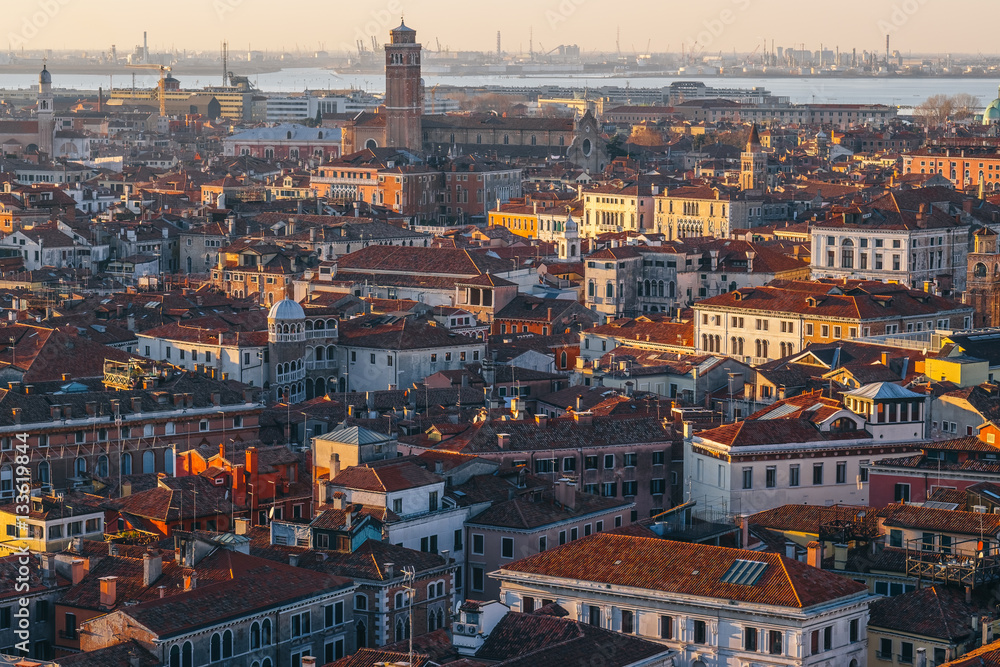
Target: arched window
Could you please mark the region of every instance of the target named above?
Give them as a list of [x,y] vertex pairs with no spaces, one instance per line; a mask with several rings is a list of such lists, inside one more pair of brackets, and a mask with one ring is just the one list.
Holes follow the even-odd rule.
[[148,474],[155,473],[155,455],[153,451],[147,449],[142,456],[142,469],[144,474]]
[[215,662],[221,660],[222,651],[221,650],[221,638],[218,633],[214,633],[211,638],[210,643],[210,661]]
[[75,460],[74,470],[75,472],[75,476],[82,476],[86,474],[87,470],[87,464],[84,458],[80,457]]
[[181,653],[180,648],[177,644],[171,647],[169,655],[169,667],[181,667]]
[[223,634],[222,647],[222,658],[231,658],[233,655],[233,635],[232,631],[227,629]]
[[986,277],[988,271],[986,265],[980,262],[975,265],[973,273],[975,277],[980,278]]
[[173,422],[167,422],[165,425],[165,435],[174,435],[176,432],[176,424]]
[[562,351],[560,355],[560,368],[565,370],[568,366],[568,356],[566,351]]
[[366,626],[364,621],[358,621],[356,625],[356,648],[363,648],[367,647],[368,638]]
[[596,296],[595,291],[596,293],[596,287],[595,282],[592,280],[588,282],[588,296],[592,298]]
[[120,462],[120,466],[121,474],[126,475],[132,474],[132,458],[131,454],[126,452],[121,455]]
[[262,661],[261,667],[272,667],[272,662],[270,658],[264,658],[263,663]]
[[182,649],[182,667],[193,667],[193,645],[191,641],[186,641]]
[[606,285],[606,298],[614,298],[615,288],[614,283],[608,282]]
[[38,481],[44,485],[48,485],[50,481],[50,465],[47,461],[43,461],[39,463],[37,470]]
[[107,455],[101,454],[97,460],[96,475],[100,477],[107,477],[109,473],[109,461]]
[[854,245],[852,239],[844,239],[842,243],[842,268],[853,268],[854,264]]
[[264,619],[261,625],[261,643],[263,646],[267,646],[271,644],[271,620],[268,618]]
[[260,624],[256,621],[251,625],[250,634],[250,649],[253,650],[261,647],[261,637]]

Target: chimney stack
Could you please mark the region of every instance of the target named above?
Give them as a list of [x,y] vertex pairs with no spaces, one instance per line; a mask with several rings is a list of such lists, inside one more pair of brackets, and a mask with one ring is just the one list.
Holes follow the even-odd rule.
[[301,667],[316,667],[316,658],[311,656],[302,656],[300,660]]
[[502,433],[497,433],[497,445],[501,450],[505,450],[509,446],[510,434]]
[[151,586],[162,574],[162,554],[145,553],[143,557],[143,584],[147,587]]
[[73,585],[76,585],[80,583],[84,577],[85,573],[85,561],[82,559],[75,559],[70,562],[71,570],[71,580]]
[[386,578],[391,580],[393,578],[394,570],[394,563],[390,562],[384,563],[384,567]]
[[193,570],[188,573],[185,573],[183,581],[184,581],[184,591],[190,591],[195,589],[197,584],[197,573]]
[[113,607],[116,603],[116,586],[117,576],[100,577],[100,605],[103,607]]
[[822,569],[823,549],[822,543],[814,541],[810,541],[807,546],[808,555],[807,558],[807,564],[818,569]]
[[846,568],[848,557],[848,544],[834,544],[834,568],[837,570],[845,570]]

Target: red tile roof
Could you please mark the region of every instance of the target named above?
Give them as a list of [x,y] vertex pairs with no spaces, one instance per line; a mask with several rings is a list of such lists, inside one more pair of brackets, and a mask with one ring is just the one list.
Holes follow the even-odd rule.
[[[507,573],[536,575],[586,581],[698,597],[706,597],[796,608],[806,608],[851,596],[863,596],[867,591],[866,586],[841,576],[774,554],[640,537],[603,533],[512,563],[501,569],[500,577]],[[723,577],[738,560],[757,561],[766,565],[756,584],[750,585],[722,582]]]

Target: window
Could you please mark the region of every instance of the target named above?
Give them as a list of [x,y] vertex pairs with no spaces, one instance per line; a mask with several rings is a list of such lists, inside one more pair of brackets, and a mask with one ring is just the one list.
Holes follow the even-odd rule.
[[430,536],[421,537],[421,551],[427,553],[438,553],[438,546],[437,535],[432,535]]
[[634,634],[634,613],[630,610],[621,610],[621,632],[627,634]]
[[453,551],[457,552],[463,550],[463,529],[456,529],[454,532],[454,536]]
[[637,496],[638,485],[637,481],[622,481],[622,496],[624,497]]
[[665,461],[665,451],[654,451],[652,454],[652,465],[663,465]]
[[910,502],[910,485],[907,483],[896,483],[894,487],[894,502]]
[[585,456],[585,470],[596,470],[598,467],[598,456]]
[[222,644],[222,655],[223,659],[232,658],[233,654],[233,634],[231,630],[226,630],[223,635]]
[[474,566],[471,567],[471,587],[473,591],[480,592],[484,590],[484,568],[481,566]]
[[566,531],[562,529],[559,533],[558,542],[560,546],[566,544]]
[[342,601],[339,601],[334,604],[325,606],[324,613],[325,627],[328,628],[344,623],[344,606]]
[[877,655],[878,658],[884,660],[892,660],[893,648],[893,641],[889,638],[881,638]]
[[665,493],[665,478],[656,478],[650,480],[650,493],[653,495],[659,495]]
[[623,455],[623,465],[626,467],[636,467],[637,463],[637,453],[628,453]]
[[697,644],[706,644],[707,640],[706,626],[706,622],[702,620],[695,620],[693,626],[693,641]]
[[592,527],[590,523],[588,523],[584,525],[584,535],[585,537],[590,536],[592,531]]
[[742,470],[742,489],[748,490],[753,488],[753,467],[744,467]]
[[673,639],[673,617],[669,616],[660,616],[659,623],[659,635],[661,639]]
[[852,619],[849,624],[849,640],[851,643],[855,643],[859,641],[859,619]]
[[484,540],[484,534],[472,534],[472,553],[476,555],[484,555],[485,551]]
[[220,634],[216,633],[212,635],[210,642],[210,661],[215,662],[221,660],[221,639]]
[[902,548],[902,531],[898,529],[891,529],[890,532],[890,546],[895,547]]
[[832,650],[833,646],[833,626],[829,626],[824,629],[824,651],[828,651]]
[[869,471],[867,467],[871,460],[863,460],[859,462],[859,480],[862,482],[869,482]]
[[538,543],[538,552],[542,552],[546,551],[547,547],[547,536],[543,535],[539,536]]
[[600,607],[591,604],[588,608],[588,623],[593,626],[600,627],[601,625],[601,611]]
[[291,636],[294,638],[305,636],[311,633],[311,616],[309,611],[296,614],[291,617]]
[[823,463],[813,463],[813,485],[823,485]]
[[766,488],[776,488],[776,466],[767,466],[766,470],[765,479],[765,484]]
[[513,538],[503,537],[501,540],[501,558],[513,558],[514,548],[514,542]]
[[771,630],[768,637],[768,652],[772,655],[781,655],[783,652],[783,635],[781,631]]
[[393,512],[397,514],[402,514],[403,511],[402,506],[402,499],[397,498],[392,500],[393,506]]
[[743,646],[744,650],[751,651],[758,651],[758,632],[756,628],[744,628]]
[[836,484],[846,484],[846,474],[847,462],[837,462],[836,467]]
[[601,495],[605,497],[612,498],[617,497],[617,482],[606,482],[601,485]]
[[433,512],[438,510],[438,492],[434,491],[429,493],[429,511]]
[[604,469],[614,469],[615,465],[614,454],[608,454],[604,456]]
[[789,466],[789,486],[794,487],[798,487],[800,484],[800,466],[797,464]]
[[570,533],[570,541],[574,541],[578,539],[578,527],[572,527]]

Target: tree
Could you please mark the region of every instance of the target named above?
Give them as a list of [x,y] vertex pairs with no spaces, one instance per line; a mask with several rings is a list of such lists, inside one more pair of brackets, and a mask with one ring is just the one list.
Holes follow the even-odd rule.
[[972,94],[959,94],[952,96],[939,94],[930,97],[915,108],[914,114],[918,121],[930,127],[942,125],[951,120],[961,121],[971,118],[980,108],[980,99]]

